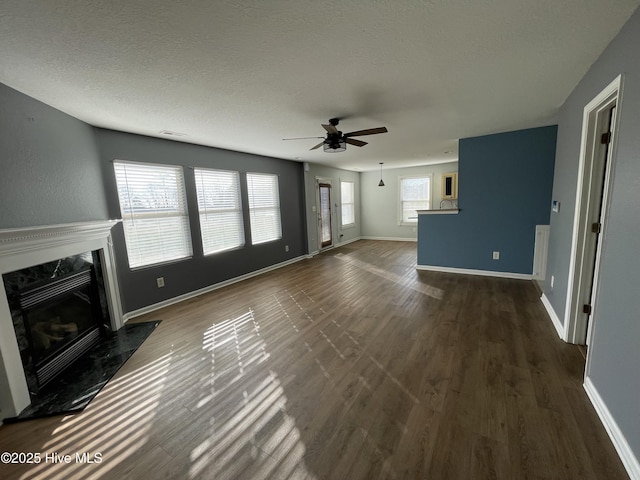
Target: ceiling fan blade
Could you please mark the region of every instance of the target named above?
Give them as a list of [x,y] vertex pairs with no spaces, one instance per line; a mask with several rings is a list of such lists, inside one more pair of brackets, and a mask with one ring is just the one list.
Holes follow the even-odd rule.
[[283,140],[299,140],[308,139],[325,138],[323,137],[317,136],[314,136],[310,137],[302,137],[286,138],[281,139]]
[[322,126],[328,133],[333,134],[337,134],[338,132],[337,128],[333,125],[329,124],[322,124]]
[[387,128],[385,127],[377,127],[379,128],[375,128],[362,130],[346,133],[343,135],[344,137],[361,136],[368,135],[385,133],[388,132]]
[[345,142],[352,145],[360,147],[367,145],[369,143],[360,140],[349,138],[345,138]]
[[314,150],[320,147],[324,144],[324,141],[323,141],[311,148],[310,147],[310,151],[313,150]]

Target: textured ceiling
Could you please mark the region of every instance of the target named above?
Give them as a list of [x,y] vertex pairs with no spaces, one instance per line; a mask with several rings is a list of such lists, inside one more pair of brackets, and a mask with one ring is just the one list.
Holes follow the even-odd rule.
[[[186,134],[176,140],[288,159],[316,162],[354,170],[376,170],[379,162],[399,167],[456,159],[458,138],[551,124],[561,103],[639,5],[640,0],[583,0],[407,1],[389,0],[367,1],[277,0],[225,1],[109,0],[3,0],[0,9],[0,82],[93,125],[159,137],[164,130]],[[349,146],[346,152],[334,154],[308,150],[320,140],[281,141],[285,137],[324,136],[321,124],[336,116],[343,118],[339,126],[344,132],[386,125],[390,133],[362,138],[370,144],[364,147]]]

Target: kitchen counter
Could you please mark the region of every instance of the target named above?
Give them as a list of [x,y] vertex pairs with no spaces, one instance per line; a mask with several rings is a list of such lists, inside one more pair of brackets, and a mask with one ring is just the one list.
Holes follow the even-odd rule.
[[457,208],[453,208],[451,209],[437,209],[421,210],[417,210],[418,215],[431,214],[458,214],[460,210]]

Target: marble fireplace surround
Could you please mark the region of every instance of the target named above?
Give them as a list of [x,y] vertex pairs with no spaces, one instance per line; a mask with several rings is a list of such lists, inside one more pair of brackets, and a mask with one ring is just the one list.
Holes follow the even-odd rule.
[[[90,251],[99,251],[103,268],[103,273],[106,297],[113,331],[120,329],[124,323],[119,294],[111,236],[110,231],[120,220],[108,220],[47,226],[0,230],[0,275],[10,272]],[[16,416],[31,403],[12,319],[4,286],[0,284],[0,344],[0,421],[6,418]]]

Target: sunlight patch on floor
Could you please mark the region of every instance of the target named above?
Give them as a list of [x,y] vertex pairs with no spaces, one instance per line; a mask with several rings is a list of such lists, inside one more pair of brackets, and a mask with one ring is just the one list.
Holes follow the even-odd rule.
[[[113,380],[109,384],[83,412],[65,417],[61,426],[53,431],[51,440],[44,445],[42,455],[50,454],[69,455],[73,456],[73,463],[50,463],[44,462],[37,465],[21,478],[36,480],[51,480],[75,478],[109,478],[111,471],[123,462],[127,461],[135,465],[131,458],[137,455],[147,442],[160,401],[171,359],[171,355],[165,355],[157,360],[130,373]],[[90,455],[101,452],[102,458],[100,463],[84,463],[75,461],[76,453],[86,453]]]
[[415,282],[408,283],[400,276],[392,272],[387,271],[373,265],[351,257],[341,253],[334,255],[334,257],[342,261],[344,261],[356,267],[400,285],[404,288],[408,288],[438,300],[442,299],[444,295],[444,291],[439,288],[419,283],[416,286]]
[[[189,478],[245,478],[268,479],[276,475],[280,478],[287,478],[295,470],[304,471],[307,478],[314,478],[306,469],[303,460],[305,449],[293,417],[287,414],[285,392],[276,373],[266,368],[264,363],[270,359],[266,344],[261,337],[261,326],[252,308],[244,313],[211,326],[203,334],[202,348],[209,356],[210,368],[208,377],[202,379],[201,397],[196,404],[198,410],[208,419],[204,437],[189,455],[190,464],[188,474]],[[274,296],[280,311],[287,313]]]

